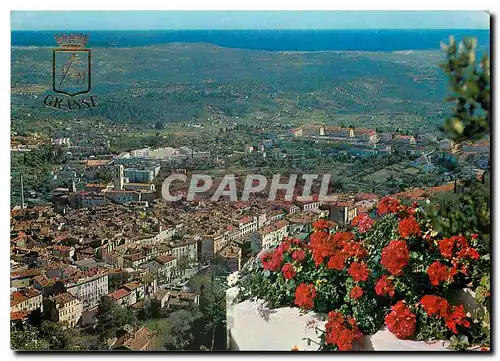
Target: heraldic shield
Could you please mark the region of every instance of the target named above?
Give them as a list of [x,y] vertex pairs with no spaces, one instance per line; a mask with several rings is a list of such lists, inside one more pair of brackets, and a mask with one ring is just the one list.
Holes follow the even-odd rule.
[[76,95],[90,92],[91,88],[91,53],[90,49],[76,48],[72,49],[68,48],[59,48],[53,50],[53,92],[65,94],[72,97]]

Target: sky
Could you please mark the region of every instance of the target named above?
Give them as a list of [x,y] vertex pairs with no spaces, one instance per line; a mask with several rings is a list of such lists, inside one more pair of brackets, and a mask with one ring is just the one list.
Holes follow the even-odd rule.
[[179,30],[220,29],[489,29],[489,13],[482,11],[11,11],[11,30]]

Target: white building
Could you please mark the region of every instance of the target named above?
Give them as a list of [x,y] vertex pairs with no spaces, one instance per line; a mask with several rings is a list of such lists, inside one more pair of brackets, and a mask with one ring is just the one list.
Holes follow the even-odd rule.
[[88,310],[97,307],[102,296],[108,294],[108,277],[107,273],[100,273],[73,280],[65,284],[67,291],[82,301],[83,303],[84,310]]
[[197,241],[193,240],[185,241],[175,244],[171,243],[171,253],[173,257],[178,258],[183,257],[188,257],[190,260],[195,261],[198,259],[198,252]]
[[46,302],[44,307],[45,311],[49,314],[50,319],[55,322],[66,322],[70,327],[74,327],[78,323],[82,316],[83,310],[83,302],[76,298],[75,296],[68,292],[66,292],[49,298]]
[[280,220],[280,221],[265,227],[255,233],[252,240],[253,248],[260,249],[264,249],[271,248],[277,245],[284,237],[288,236],[289,222],[285,220]]
[[256,232],[258,228],[258,219],[255,215],[254,217],[249,216],[243,218],[239,220],[238,225],[239,223],[239,235],[240,237],[244,237],[246,235]]
[[15,291],[10,294],[10,312],[24,312],[28,313],[37,309],[42,309],[43,293],[33,288],[26,288],[21,291]]

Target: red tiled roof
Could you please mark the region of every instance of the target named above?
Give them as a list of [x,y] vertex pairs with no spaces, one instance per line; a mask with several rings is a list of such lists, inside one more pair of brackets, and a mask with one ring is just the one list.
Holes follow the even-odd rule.
[[38,275],[40,276],[35,276],[32,281],[36,281],[40,286],[45,287],[52,286],[55,282],[57,279],[56,277],[52,278],[50,278],[45,275]]
[[27,317],[28,314],[24,312],[11,312],[10,315],[11,322],[12,321],[22,320]]
[[54,297],[53,299],[55,303],[59,305],[63,305],[77,299],[75,296],[68,292],[62,294],[60,294]]
[[172,261],[176,259],[173,256],[169,255],[164,255],[156,257],[156,261],[160,263],[164,264],[172,262]]
[[154,338],[156,336],[156,332],[150,330],[144,327],[143,327],[137,331],[134,336],[123,343],[124,346],[134,351],[138,351],[146,349],[149,344]]
[[88,167],[93,167],[106,165],[110,163],[110,160],[92,160],[88,159],[90,160],[86,160],[86,164],[84,164]]
[[131,291],[142,286],[142,283],[138,281],[131,281],[133,282],[126,283],[123,287]]
[[10,298],[10,305],[11,307],[23,302],[29,298],[25,296],[25,295],[18,291],[11,293]]
[[121,288],[107,295],[110,297],[114,300],[117,300],[126,296],[130,294],[130,291],[127,290],[123,288]]
[[245,217],[239,220],[239,225],[242,225],[248,223],[252,221],[252,217],[248,216],[246,217]]
[[271,232],[284,227],[288,225],[289,223],[289,222],[285,220],[281,220],[273,224],[267,226],[258,231],[259,234],[267,234]]
[[376,200],[380,198],[381,197],[377,194],[376,194],[361,192],[357,194],[356,193],[355,199],[356,201],[365,200]]

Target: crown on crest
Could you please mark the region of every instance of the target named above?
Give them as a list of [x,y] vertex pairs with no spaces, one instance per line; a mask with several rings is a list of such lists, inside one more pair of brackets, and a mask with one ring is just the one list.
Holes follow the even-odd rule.
[[64,34],[57,36],[56,34],[55,39],[59,46],[67,48],[84,48],[87,43],[89,37],[88,35],[80,34]]

